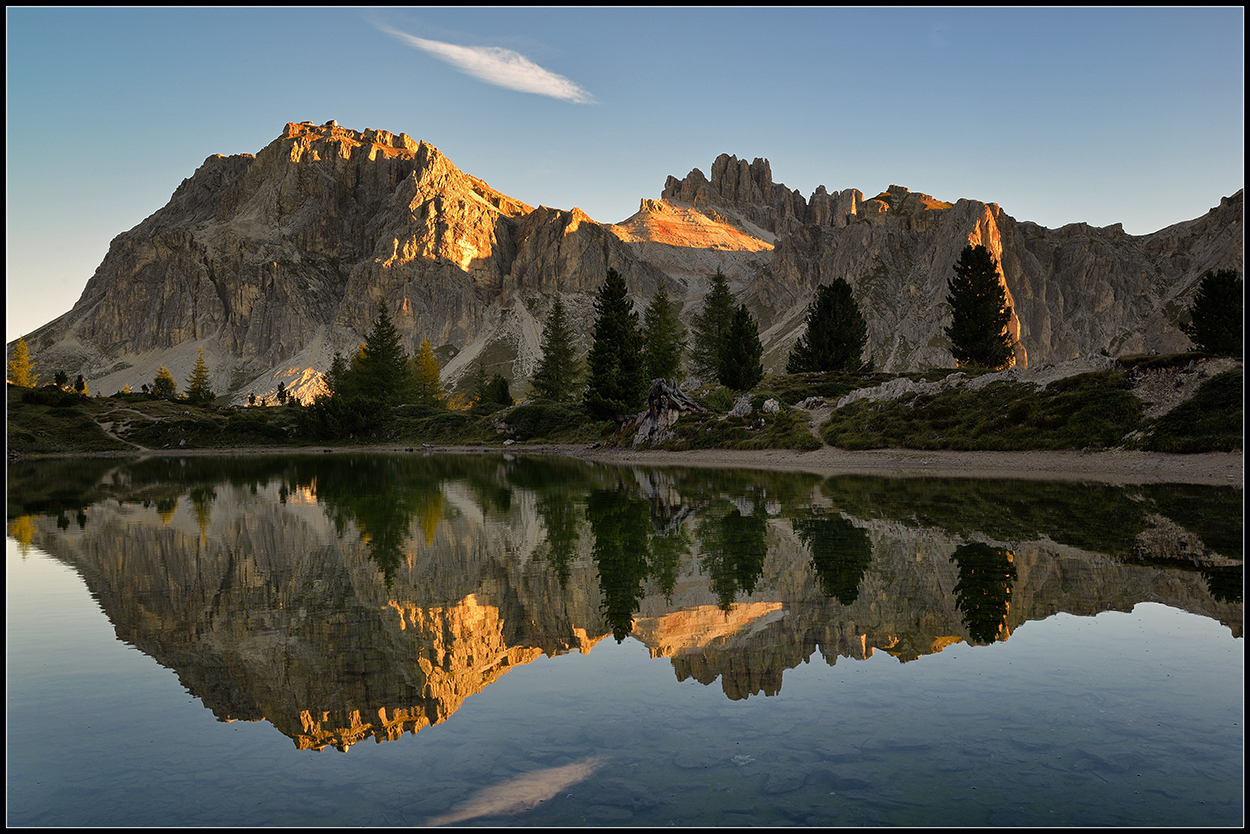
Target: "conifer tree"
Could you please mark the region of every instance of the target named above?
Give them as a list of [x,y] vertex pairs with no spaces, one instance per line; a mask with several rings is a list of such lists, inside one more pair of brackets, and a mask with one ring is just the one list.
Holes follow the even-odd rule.
[[331,367],[324,377],[324,382],[328,391],[331,396],[342,394],[347,383],[347,377],[349,370],[348,363],[340,352],[336,351],[333,355]]
[[508,382],[501,374],[495,373],[491,379],[486,390],[486,396],[495,404],[499,406],[511,406],[513,401]]
[[1207,271],[1202,277],[1198,293],[1189,309],[1190,323],[1180,325],[1181,329],[1200,351],[1223,356],[1241,357],[1243,352],[1243,280],[1236,270]]
[[68,386],[69,382],[67,373],[62,369],[61,370],[57,370],[54,376],[54,381],[57,387],[63,390]]
[[642,340],[637,314],[633,309],[624,279],[613,269],[609,270],[595,303],[597,317],[594,329],[594,342],[588,357],[590,379],[585,401],[590,412],[603,420],[639,411],[645,398],[647,382],[642,360]]
[[350,392],[365,399],[379,401],[388,406],[412,401],[417,395],[417,385],[408,357],[402,347],[399,336],[383,303],[379,305],[379,313],[374,325],[352,364],[348,388]]
[[720,383],[733,390],[746,391],[758,384],[764,376],[762,361],[762,346],[758,334],[758,326],[745,304],[740,304],[735,312],[727,332],[721,355],[718,377]]
[[952,324],[944,329],[952,344],[950,349],[958,367],[971,366],[1000,369],[1010,364],[1013,354],[1011,338],[1006,331],[1012,312],[1000,281],[997,262],[985,246],[965,246],[954,269],[955,275],[948,280],[949,295],[946,300],[952,307]]
[[192,403],[207,403],[212,401],[214,395],[210,387],[209,371],[204,359],[204,351],[201,345],[196,363],[190,376],[187,381],[186,396],[187,400]]
[[647,379],[675,379],[680,373],[682,355],[686,346],[686,332],[678,316],[678,309],[670,300],[665,288],[662,283],[648,306],[644,316],[643,335],[643,356]]
[[23,338],[19,338],[14,347],[13,359],[7,363],[8,380],[18,387],[36,387],[38,380],[38,376],[34,371],[28,348]]
[[416,381],[416,394],[418,402],[429,405],[438,405],[444,400],[444,393],[440,377],[440,367],[427,337],[423,341],[417,356],[414,361],[414,370]]
[[562,298],[557,294],[543,331],[541,341],[542,357],[532,381],[533,387],[539,398],[560,402],[570,401],[573,397],[580,373],[580,364],[576,358],[572,332],[567,323]]
[[163,364],[159,369],[154,381],[152,391],[156,397],[166,399],[174,399],[176,395],[177,384],[169,370]]
[[473,393],[471,397],[471,407],[484,406],[489,405],[489,394],[488,389],[489,383],[489,379],[486,374],[485,366],[481,357],[479,356],[473,378]]
[[735,314],[734,300],[725,275],[719,269],[712,278],[711,290],[705,298],[702,310],[693,317],[693,343],[690,355],[690,365],[693,373],[705,379],[716,378],[719,373],[722,351],[729,328]]
[[867,342],[867,325],[854,299],[851,287],[844,279],[838,278],[829,284],[819,288],[808,308],[805,333],[794,346],[788,358],[786,373],[860,371],[866,364],[861,357]]
[[83,396],[89,396],[89,390],[85,378],[80,373],[76,378],[73,388],[75,392]]

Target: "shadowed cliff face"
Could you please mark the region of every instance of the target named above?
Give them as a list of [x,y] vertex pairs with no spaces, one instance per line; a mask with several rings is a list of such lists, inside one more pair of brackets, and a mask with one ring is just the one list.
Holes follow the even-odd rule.
[[639,213],[615,225],[600,225],[580,211],[529,207],[459,170],[430,144],[384,131],[295,122],[257,155],[212,156],[178,188],[166,206],[115,240],[73,310],[25,337],[36,366],[85,375],[92,390],[109,392],[151,384],[161,364],[184,381],[203,347],[213,389],[241,403],[249,393],[271,398],[280,382],[305,401],[318,393],[334,352],[354,353],[384,303],[410,354],[426,339],[452,357],[443,369],[444,382],[455,384],[482,358],[520,391],[538,366],[540,329],[558,292],[564,299],[581,353],[587,351],[594,294],[610,268],[623,275],[640,311],[662,283],[688,320],[699,311],[712,273],[722,270],[759,319],[767,369],[780,372],[790,348],[803,333],[806,308],[817,287],[840,277],[851,283],[869,326],[869,354],[880,371],[953,367],[944,330],[949,321],[946,283],[964,245],[984,244],[1001,263],[1018,365],[1052,363],[1101,353],[1178,352],[1190,344],[1177,327],[1205,270],[1242,267],[1242,193],[1238,191],[1204,216],[1141,237],[1078,223],[1054,230],[1015,220],[995,204],[963,199],[950,203],[896,186],[869,200],[855,188],[830,193],[821,185],[809,199],[773,180],[768,160],[718,156],[709,178],[696,168],[682,180],[670,175],[659,200],[642,199]]
[[784,673],[818,653],[829,663],[885,651],[906,663],[960,642],[977,645],[1006,640],[1019,628],[1060,611],[1086,616],[1151,600],[1216,619],[1241,634],[1240,495],[1235,490],[1101,487],[1007,482],[911,481],[758,473],[604,468],[562,460],[381,456],[323,458],[115,462],[72,483],[35,462],[10,467],[9,533],[77,568],[122,639],[166,665],[221,720],[267,720],[302,748],[346,747],[362,739],[388,740],[448,719],[468,697],[538,656],[589,651],[606,636],[632,637],[672,663],[677,679],[720,684],[729,699],[780,693]]

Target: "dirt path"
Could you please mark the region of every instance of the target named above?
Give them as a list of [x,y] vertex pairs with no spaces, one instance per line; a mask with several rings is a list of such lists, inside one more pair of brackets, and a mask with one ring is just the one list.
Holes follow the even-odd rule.
[[137,450],[145,452],[151,451],[149,448],[128,440],[117,433],[125,431],[130,427],[132,420],[122,419],[119,426],[117,420],[110,419],[118,412],[128,412],[150,422],[151,418],[139,411],[129,408],[119,407],[105,413],[101,413],[95,420],[105,434],[117,441],[133,447]]

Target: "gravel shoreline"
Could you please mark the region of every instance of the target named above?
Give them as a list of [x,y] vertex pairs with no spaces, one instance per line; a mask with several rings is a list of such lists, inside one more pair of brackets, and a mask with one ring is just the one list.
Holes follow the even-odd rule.
[[[593,462],[655,466],[762,469],[809,472],[827,477],[842,474],[866,474],[890,477],[939,477],[1048,480],[1118,484],[1171,483],[1243,487],[1243,452],[1207,453],[1185,455],[1111,450],[1095,452],[1059,451],[1000,452],[986,451],[931,451],[904,449],[848,451],[828,447],[803,453],[795,450],[705,450],[681,452],[594,448],[583,445],[517,444],[510,446],[406,446],[380,445],[349,447],[262,447],[227,449],[166,450],[79,454],[75,457],[131,457],[154,456],[177,457],[224,455],[288,455],[338,453],[428,453],[558,455]],[[64,456],[32,455],[29,459]]]
[[753,451],[676,452],[583,451],[572,455],[583,459],[659,465],[778,469],[811,472],[826,476],[841,474],[869,474],[892,477],[951,477],[1095,482],[1115,484],[1174,483],[1243,487],[1243,456],[1241,452],[1183,455],[1120,451],[1089,452],[1065,451],[994,452],[990,451],[934,451],[895,449],[851,452],[828,447],[810,452],[783,450]]

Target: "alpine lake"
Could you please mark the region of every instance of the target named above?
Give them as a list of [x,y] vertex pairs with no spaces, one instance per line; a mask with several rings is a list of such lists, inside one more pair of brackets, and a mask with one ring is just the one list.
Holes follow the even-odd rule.
[[608,465],[524,454],[429,455],[404,453],[18,461],[7,466],[7,813],[9,826],[888,826],[1241,826],[1244,820],[1243,494],[1241,488],[854,476]]

